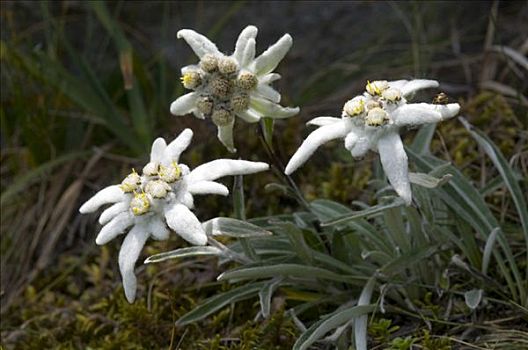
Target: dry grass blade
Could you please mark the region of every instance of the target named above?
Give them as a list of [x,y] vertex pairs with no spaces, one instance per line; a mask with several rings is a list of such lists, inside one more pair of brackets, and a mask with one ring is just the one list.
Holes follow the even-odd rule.
[[505,96],[514,98],[518,98],[523,105],[528,106],[528,98],[515,89],[505,84],[496,81],[490,80],[481,82],[481,87],[484,89],[488,89],[499,93]]

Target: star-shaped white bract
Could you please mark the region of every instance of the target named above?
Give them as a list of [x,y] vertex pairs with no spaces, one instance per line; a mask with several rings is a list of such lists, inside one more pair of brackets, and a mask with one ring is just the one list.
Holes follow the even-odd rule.
[[218,138],[230,152],[235,152],[233,137],[233,129],[236,115],[248,123],[258,122],[262,117],[281,118],[291,117],[299,112],[299,108],[282,107],[280,104],[281,94],[269,85],[274,81],[280,79],[280,75],[272,72],[283,58],[292,45],[292,39],[290,35],[286,34],[259,56],[255,58],[255,52],[257,28],[253,26],[247,26],[240,34],[236,43],[234,53],[228,56],[220,52],[214,43],[204,36],[190,29],[180,30],[177,34],[178,38],[183,38],[190,46],[200,59],[199,64],[182,67],[182,82],[185,88],[193,91],[178,98],[171,105],[170,110],[173,115],[184,115],[190,113],[201,119],[210,117],[218,129]]
[[135,299],[136,291],[136,278],[134,274],[134,266],[147,239],[151,237],[157,240],[167,240],[171,229],[191,244],[204,246],[207,242],[207,236],[199,220],[190,209],[194,208],[193,195],[212,194],[229,195],[229,188],[213,180],[226,176],[250,174],[267,170],[269,166],[265,163],[240,160],[220,159],[206,163],[190,171],[186,165],[178,163],[180,155],[189,145],[193,135],[191,129],[186,129],[173,141],[168,146],[163,138],[156,139],[153,144],[149,162],[143,169],[141,175],[134,171],[125,178],[120,185],[105,187],[80,207],[80,213],[94,212],[104,205],[113,204],[103,211],[99,218],[99,223],[103,226],[96,239],[98,245],[105,244],[121,234],[127,232],[119,253],[119,264],[126,297],[131,304]]
[[308,124],[316,125],[320,127],[309,135],[290,160],[284,172],[289,175],[306,162],[319,146],[333,139],[344,138],[345,147],[356,158],[361,157],[371,150],[379,153],[382,165],[390,183],[401,198],[409,205],[412,199],[411,189],[408,174],[408,161],[399,132],[401,127],[438,122],[453,117],[458,114],[460,107],[457,103],[445,104],[407,103],[407,99],[420,89],[438,87],[438,81],[417,79],[419,80],[378,81],[368,82],[365,93],[348,101],[344,106],[341,118],[327,117],[321,117],[311,120]]

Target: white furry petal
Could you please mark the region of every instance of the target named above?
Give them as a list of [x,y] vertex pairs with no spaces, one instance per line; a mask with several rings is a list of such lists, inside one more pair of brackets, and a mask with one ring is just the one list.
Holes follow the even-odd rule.
[[162,162],[166,165],[170,164],[173,161],[178,162],[180,156],[183,151],[187,149],[193,137],[193,133],[191,129],[184,129],[178,136],[178,137],[169,144],[166,149]]
[[242,56],[245,50],[249,40],[252,39],[254,40],[257,36],[258,30],[255,26],[250,25],[245,28],[239,35],[239,36],[235,45],[235,50],[232,56],[235,59],[239,62],[241,62]]
[[391,117],[397,126],[417,125],[429,123],[435,123],[453,117],[458,114],[460,108],[459,104],[456,103],[444,105],[439,105],[424,103],[417,103],[415,104],[406,104],[398,108],[391,113]]
[[275,103],[280,103],[281,97],[280,93],[267,84],[258,84],[255,93]]
[[317,117],[311,120],[306,123],[307,125],[322,126],[333,124],[342,121],[342,118],[331,117],[327,116],[320,116],[322,117]]
[[236,148],[234,146],[233,131],[235,119],[234,117],[231,122],[229,124],[222,126],[217,126],[217,136],[221,143],[226,147],[229,152],[234,153],[236,152]]
[[218,159],[213,161],[203,164],[196,168],[188,175],[187,179],[189,184],[196,183],[200,181],[211,181],[225,176],[240,175],[246,175],[268,170],[270,165],[262,162],[255,162],[242,160],[222,159]]
[[400,135],[396,132],[389,132],[381,137],[378,141],[378,150],[383,168],[392,186],[398,194],[404,200],[407,205],[410,205],[412,199],[411,188],[408,176],[408,160]]
[[377,141],[379,137],[379,132],[375,129],[368,130],[362,129],[354,129],[358,137],[353,146],[351,150],[351,155],[355,158],[360,158],[364,156],[368,151],[372,149],[376,150]]
[[280,105],[270,101],[266,99],[255,96],[250,96],[250,107],[262,115],[276,119],[288,118],[295,115],[299,113],[300,109],[297,107],[293,108],[289,107],[283,107]]
[[351,155],[355,158],[360,158],[362,157],[371,149],[372,145],[371,139],[367,136],[363,135],[358,137],[354,144],[354,145],[351,150]]
[[102,228],[96,238],[96,245],[103,245],[107,243],[113,239],[117,236],[121,234],[129,227],[134,223],[134,219],[132,214],[127,211],[121,213],[116,216]]
[[120,202],[116,203],[104,210],[101,214],[99,218],[99,222],[102,226],[106,224],[117,215],[127,210],[128,210],[129,206],[128,200],[124,202]]
[[237,112],[236,115],[243,119],[245,122],[250,123],[254,123],[258,122],[261,118],[260,114],[254,110],[250,108],[246,110],[241,112]]
[[256,47],[256,42],[254,38],[250,38],[247,42],[246,46],[241,56],[240,65],[241,68],[250,68],[249,66],[253,61],[255,57]]
[[169,210],[165,214],[166,219],[168,226],[184,239],[190,243],[196,245],[205,245],[207,242],[207,236],[200,222],[194,214],[187,207],[182,204],[176,204]]
[[171,114],[176,115],[183,115],[187,114],[191,112],[195,109],[196,103],[199,96],[196,92],[192,92],[181,96],[171,103],[170,110]]
[[114,185],[106,187],[98,192],[91,198],[80,207],[79,212],[83,214],[88,213],[94,212],[101,206],[110,203],[115,203],[120,201],[124,199],[125,194],[118,185]]
[[255,67],[255,71],[257,75],[263,75],[269,73],[275,69],[280,61],[283,59],[289,49],[291,48],[293,41],[292,37],[288,34],[283,35],[277,42],[270,47],[258,57],[256,58],[254,63]]
[[208,38],[192,30],[188,29],[183,29],[177,32],[177,38],[183,38],[189,45],[195,53],[200,58],[206,54],[221,54],[215,44],[211,42]]
[[137,281],[134,271],[135,264],[143,247],[144,246],[149,235],[148,233],[142,225],[135,225],[130,231],[125,238],[121,246],[118,259],[125,295],[129,303],[133,303],[136,297]]
[[359,138],[357,134],[355,132],[351,131],[346,136],[344,142],[345,148],[350,151],[352,150]]
[[436,80],[418,79],[413,79],[415,80],[405,81],[406,80],[401,81],[389,82],[389,86],[399,89],[404,97],[412,94],[419,90],[430,88],[436,88],[440,85]]
[[150,161],[153,162],[160,162],[162,159],[167,145],[164,139],[160,137],[155,140],[152,145],[150,156]]
[[190,184],[187,189],[190,193],[194,195],[215,194],[226,196],[229,194],[229,190],[225,185],[212,181],[200,181],[195,183]]
[[169,236],[170,232],[165,223],[158,217],[154,217],[156,218],[153,218],[149,221],[147,226],[148,232],[152,237],[153,238],[157,240],[165,240],[169,238]]
[[269,84],[281,78],[281,75],[277,73],[269,73],[259,78],[259,83],[264,84]]
[[286,167],[285,172],[288,176],[289,175],[299,168],[321,145],[334,139],[345,137],[349,130],[344,121],[343,121],[323,126],[312,132],[304,141],[296,152],[292,157]]

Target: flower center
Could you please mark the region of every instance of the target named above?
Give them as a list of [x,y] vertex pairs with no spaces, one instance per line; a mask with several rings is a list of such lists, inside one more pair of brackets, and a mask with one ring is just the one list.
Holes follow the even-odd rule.
[[380,126],[386,124],[389,120],[389,116],[387,112],[381,108],[377,107],[376,107],[368,111],[366,118],[365,119],[365,124],[369,126]]
[[354,117],[359,115],[365,111],[365,104],[364,99],[360,97],[357,97],[345,103],[343,110],[345,114],[346,115],[350,117]]
[[158,174],[160,164],[156,162],[150,162],[146,165],[145,165],[142,171],[144,175],[150,176],[154,176]]
[[141,183],[141,179],[134,169],[132,169],[132,173],[126,176],[126,178],[121,182],[120,187],[123,191],[123,192],[127,193],[135,191]]
[[130,207],[133,213],[133,214],[137,216],[142,215],[148,212],[150,207],[150,201],[146,193],[142,192],[143,193],[138,193],[134,192],[134,197],[131,201],[130,203]]
[[384,81],[372,81],[374,82],[367,81],[366,90],[370,95],[375,96],[380,96],[384,90],[388,89],[389,85],[387,81],[383,80]]
[[181,169],[176,162],[172,162],[171,165],[167,166],[160,165],[158,174],[161,180],[167,183],[171,183],[176,181],[180,179],[182,174]]
[[247,71],[241,71],[237,61],[233,58],[221,55],[206,54],[202,57],[198,66],[185,72],[181,78],[182,83],[185,88],[196,91],[200,96],[197,102],[196,106],[198,110],[203,116],[212,118],[216,125],[225,125],[230,122],[235,113],[243,112],[249,108],[249,92],[257,87],[258,83],[258,79],[256,75]]
[[152,180],[154,181],[149,181],[145,187],[145,192],[150,195],[154,198],[165,198],[168,192],[171,191],[171,187],[165,182],[161,180]]

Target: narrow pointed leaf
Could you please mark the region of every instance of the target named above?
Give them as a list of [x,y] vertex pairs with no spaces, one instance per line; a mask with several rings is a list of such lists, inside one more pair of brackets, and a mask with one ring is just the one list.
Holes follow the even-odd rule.
[[219,217],[207,221],[202,224],[208,235],[214,235],[212,236],[220,235],[239,238],[258,237],[273,235],[270,231],[265,230],[260,227],[245,221],[223,217]]
[[255,283],[246,285],[236,288],[224,293],[218,294],[210,298],[180,318],[176,323],[177,326],[183,326],[203,319],[230,304],[253,297],[261,290],[264,284],[262,283]]
[[323,337],[330,331],[337,328],[352,319],[368,313],[374,311],[376,307],[373,305],[364,305],[360,306],[356,306],[335,312],[315,323],[304,332],[297,340],[293,347],[293,350],[306,350],[314,343]]
[[171,259],[175,259],[179,258],[199,256],[219,256],[223,254],[222,250],[218,248],[210,246],[195,246],[191,247],[182,248],[171,251],[153,255],[147,258],[144,262],[145,264],[152,263],[156,263]]

